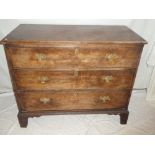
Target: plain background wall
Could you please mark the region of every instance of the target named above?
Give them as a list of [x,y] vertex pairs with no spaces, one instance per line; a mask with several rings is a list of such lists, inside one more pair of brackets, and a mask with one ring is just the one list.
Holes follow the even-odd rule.
[[[17,26],[22,23],[24,24],[28,23],[33,24],[71,24],[76,25],[74,24],[83,25],[125,25],[129,27],[148,41],[149,44],[145,46],[142,56],[135,83],[134,88],[139,89],[143,89],[148,87],[152,71],[152,67],[147,65],[148,60],[151,55],[152,49],[152,47],[155,42],[155,29],[154,31],[155,25],[155,20],[144,20],[146,19],[138,20],[127,19],[123,20],[111,20],[113,19],[107,20],[102,19],[100,20],[50,20],[44,20],[18,19],[10,20],[6,19],[8,20],[0,20],[0,39],[1,39],[10,32]],[[10,89],[12,89],[6,60],[4,51],[2,46],[0,46],[0,92],[13,91]]]

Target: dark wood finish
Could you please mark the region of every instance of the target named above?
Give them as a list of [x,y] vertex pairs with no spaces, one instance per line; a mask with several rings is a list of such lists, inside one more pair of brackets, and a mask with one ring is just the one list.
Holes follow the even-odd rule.
[[127,124],[128,117],[129,113],[127,110],[126,112],[122,113],[124,112],[120,113],[120,123],[123,124]]
[[[16,68],[26,68],[33,69],[31,68],[56,69],[93,69],[107,67],[112,67],[135,68],[137,67],[137,63],[141,53],[141,46],[126,47],[124,46],[106,46],[101,48],[85,47],[86,48],[79,46],[81,47],[73,48],[66,47],[64,48],[60,47],[54,48],[7,48],[8,55],[13,67]],[[38,56],[39,56],[42,55],[46,58],[41,59],[43,60],[38,60]]]
[[20,25],[3,39],[0,43],[4,44],[7,61],[14,91],[19,111],[18,115],[18,119],[21,127],[27,127],[29,117],[37,117],[43,115],[58,114],[103,113],[120,115],[120,124],[126,124],[127,122],[129,113],[128,110],[128,106],[142,50],[146,41],[131,30],[124,26],[89,26],[45,25]]
[[24,114],[19,112],[18,114],[18,118],[20,126],[21,127],[27,127],[28,123],[28,116],[24,115]]
[[141,43],[143,44],[147,42],[127,27],[125,26],[110,26],[88,25],[49,25],[21,24],[23,25],[19,25],[16,29],[6,36],[2,42],[3,43],[7,42],[8,43],[17,43],[15,42],[23,43],[27,43],[27,44],[31,43],[42,42],[46,44],[46,43],[61,42],[69,42],[67,41],[76,42],[93,42],[115,43]]
[[[130,94],[128,90],[118,91],[114,91],[92,90],[84,90],[80,91],[78,90],[74,90],[68,91],[65,90],[61,91],[53,91],[45,92],[47,91],[41,92],[28,92],[18,93],[17,96],[22,105],[22,109],[25,111],[32,111],[51,110],[68,110],[93,109],[106,109],[119,108],[126,107],[128,103],[128,99]],[[50,100],[48,101],[50,102],[44,103],[40,100],[45,98]],[[108,99],[104,101],[104,97],[108,97]]]
[[[101,109],[95,110],[97,109],[90,110],[92,109],[88,110],[89,109],[85,110],[84,109],[80,110],[60,110],[62,111],[58,110],[60,111],[55,110],[51,111],[42,111],[44,110],[40,111],[31,112],[29,111],[30,112],[24,111],[22,113],[22,115],[26,117],[39,117],[43,115],[72,115],[70,114],[74,115],[72,114],[76,115],[79,114],[77,115],[82,114],[102,114],[115,115],[119,115],[121,113],[129,113],[127,109],[125,108],[120,109],[120,108],[118,109],[107,109],[105,110]],[[27,126],[26,122],[25,124],[20,124],[22,128],[23,127],[27,127]]]
[[99,70],[71,71],[47,71],[20,70],[14,70],[15,76],[14,74],[16,86],[16,90],[38,90],[67,89],[107,89],[112,87],[116,89],[131,89],[135,73],[135,69],[131,69],[125,70],[120,69],[116,70],[112,69],[113,70]]

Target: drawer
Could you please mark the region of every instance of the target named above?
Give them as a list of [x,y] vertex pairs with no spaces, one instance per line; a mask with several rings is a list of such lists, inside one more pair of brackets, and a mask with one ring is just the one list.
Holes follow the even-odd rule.
[[116,67],[137,67],[137,66],[141,52],[141,47],[137,46],[135,46],[127,47],[122,45],[118,46],[111,45],[109,48],[109,46],[99,47],[100,48],[94,47],[82,47],[72,48],[73,47],[56,48],[7,48],[7,52],[12,65],[15,68],[38,68],[57,69],[72,69],[76,68],[83,69],[95,68]]
[[7,48],[8,55],[12,65],[15,68],[54,68],[73,68],[73,66],[75,66],[76,61],[73,61],[75,58],[74,48]]
[[113,67],[117,68],[121,67],[125,68],[126,67],[136,68],[141,54],[141,47],[137,46],[126,47],[124,46],[116,46],[112,45],[110,46],[111,47],[107,46],[100,48],[79,48],[77,54],[79,61],[79,65],[78,63],[79,68],[94,68]]
[[72,110],[97,109],[95,110],[119,108],[127,107],[130,94],[130,91],[126,90],[122,91],[105,91],[95,90],[93,91],[58,91],[38,92],[30,92],[16,93],[17,98],[23,110],[28,111],[32,111],[53,110]]
[[41,90],[62,89],[95,89],[106,88],[127,89],[132,88],[133,81],[135,73],[135,69],[122,69],[119,70],[106,70],[82,71],[38,71],[26,70],[28,71],[22,70],[14,70],[15,73],[14,76],[17,89],[24,90]]

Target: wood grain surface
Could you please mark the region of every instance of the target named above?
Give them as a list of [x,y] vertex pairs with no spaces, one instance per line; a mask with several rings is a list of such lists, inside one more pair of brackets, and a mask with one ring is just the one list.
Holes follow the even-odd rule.
[[[105,46],[107,47],[99,48],[86,47],[68,48],[36,48],[7,48],[8,55],[14,69],[15,68],[30,68],[55,69],[86,69],[111,67],[115,67],[132,68],[137,67],[137,63],[141,54],[142,46],[134,46],[130,47],[120,46]],[[44,57],[41,59],[37,58],[40,56]]]
[[16,86],[16,90],[38,90],[67,89],[119,89],[132,89],[132,85],[134,78],[135,73],[135,69],[131,69],[125,70],[122,69],[118,70],[101,70],[93,71],[95,70],[75,71],[45,71],[21,70],[15,70],[14,73],[15,80]]
[[113,43],[141,43],[143,44],[147,42],[137,34],[127,27],[126,26],[112,25],[114,26],[108,25],[105,26],[101,25],[49,25],[21,24],[14,30],[9,34],[2,40],[2,43],[31,43],[38,43],[43,42],[47,43],[56,42],[92,42]]
[[3,39],[0,43],[4,45],[8,65],[12,83],[19,111],[18,115],[18,119],[21,127],[27,127],[29,117],[32,117],[51,114],[86,113],[99,113],[116,114],[120,115],[120,124],[126,124],[128,119],[128,106],[135,78],[140,60],[143,47],[146,41],[134,32],[125,26],[104,26],[72,25],[41,25],[21,24]]
[[[83,91],[74,90],[72,91],[62,91],[36,92],[32,92],[18,93],[17,96],[20,101],[21,101],[22,109],[28,111],[32,111],[51,110],[67,110],[92,109],[101,109],[120,108],[125,107],[127,106],[130,93],[131,92],[126,90],[122,91],[99,91],[101,90],[87,91],[83,90]],[[44,98],[49,99],[49,103],[45,103],[41,102],[41,99],[46,99]],[[101,98],[108,97],[109,99],[104,102]]]

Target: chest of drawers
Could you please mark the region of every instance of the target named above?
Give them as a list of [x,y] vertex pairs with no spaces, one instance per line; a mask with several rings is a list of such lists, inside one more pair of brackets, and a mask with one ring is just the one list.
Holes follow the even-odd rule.
[[1,42],[4,46],[14,92],[19,111],[18,115],[18,119],[21,127],[27,127],[29,117],[34,117],[51,114],[58,114],[103,113],[120,115],[120,124],[127,124],[128,114],[128,106],[135,78],[143,47],[146,41],[131,30],[125,26],[106,26],[54,25],[34,25],[24,24],[19,26],[4,38]]

